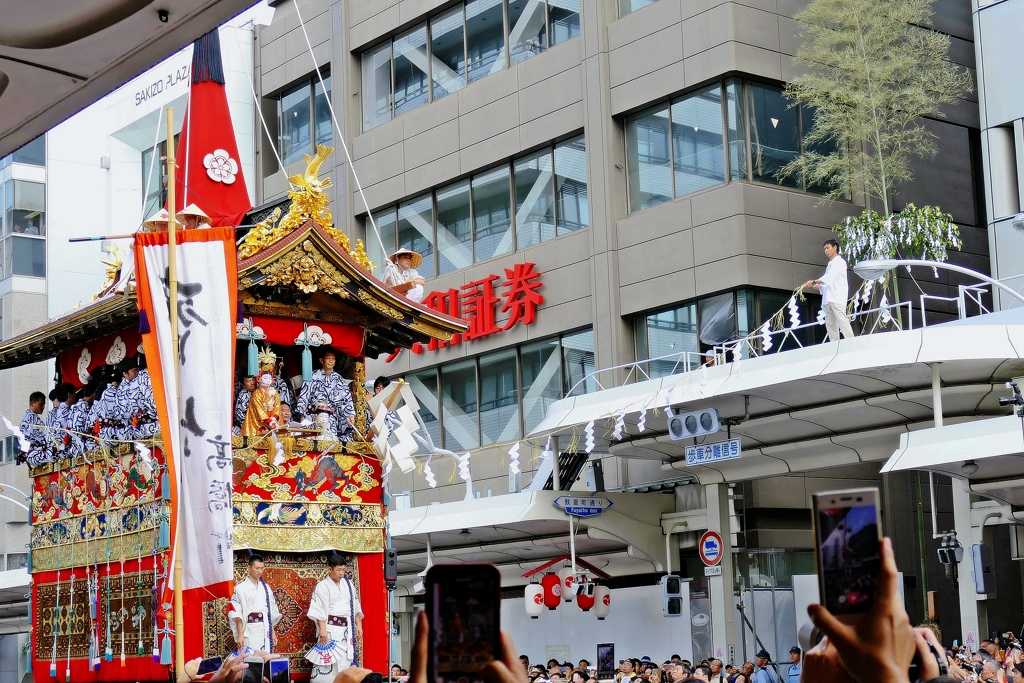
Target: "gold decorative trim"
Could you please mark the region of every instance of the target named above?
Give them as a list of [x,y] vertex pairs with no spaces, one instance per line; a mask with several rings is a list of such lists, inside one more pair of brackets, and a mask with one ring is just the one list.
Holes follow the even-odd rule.
[[[104,462],[113,458],[125,456],[133,451],[133,445],[126,443],[122,443],[108,448],[97,448],[87,451],[85,455],[77,455],[72,458],[64,458],[51,463],[45,463],[36,467],[29,467],[29,475],[33,478],[66,470],[92,464],[96,462]],[[162,441],[159,442],[156,447],[162,447]]]
[[447,342],[455,335],[452,332],[422,321],[416,321],[409,325],[410,329],[426,334],[439,340]]
[[155,530],[150,529],[137,532],[133,532],[119,536],[35,549],[31,551],[31,569],[33,573],[105,563],[134,558],[140,555],[148,557],[154,554],[154,538]]
[[262,527],[235,525],[232,538],[233,547],[235,551],[249,549],[276,552],[316,552],[334,549],[344,552],[355,553],[378,553],[384,550],[384,529],[370,528],[332,527],[317,528],[293,527]]
[[267,286],[295,287],[305,293],[310,294],[319,290],[329,294],[338,295],[344,298],[348,296],[343,286],[351,281],[330,264],[315,248],[310,240],[304,240],[301,244],[301,248],[294,248],[281,257],[260,269],[266,277],[256,284]]
[[365,289],[359,289],[357,293],[358,299],[374,310],[397,321],[401,321],[405,318],[404,314],[393,307],[379,300],[370,292]]

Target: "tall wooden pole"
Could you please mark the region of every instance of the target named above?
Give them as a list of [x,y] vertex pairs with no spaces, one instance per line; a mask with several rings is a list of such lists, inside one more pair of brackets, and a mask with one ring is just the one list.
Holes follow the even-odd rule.
[[[177,349],[179,344],[177,298],[178,285],[176,267],[175,171],[174,129],[173,124],[173,108],[167,107],[167,161],[168,195],[167,203],[168,219],[168,240],[169,244],[168,261],[169,307],[175,393],[175,405],[180,405],[179,370]],[[185,674],[183,609],[182,596],[182,572],[180,515],[178,514],[181,491],[178,485],[176,505],[172,512],[175,516],[174,561],[173,569],[174,573],[173,612],[175,639],[175,672],[178,681],[187,681],[189,677]],[[172,425],[172,429],[180,429],[179,425]],[[176,455],[172,449],[172,458]]]

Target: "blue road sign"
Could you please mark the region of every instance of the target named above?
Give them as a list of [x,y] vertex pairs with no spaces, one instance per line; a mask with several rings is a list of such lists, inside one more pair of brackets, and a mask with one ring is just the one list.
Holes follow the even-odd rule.
[[612,505],[612,501],[604,497],[566,495],[556,498],[554,504],[570,515],[581,517],[597,516]]

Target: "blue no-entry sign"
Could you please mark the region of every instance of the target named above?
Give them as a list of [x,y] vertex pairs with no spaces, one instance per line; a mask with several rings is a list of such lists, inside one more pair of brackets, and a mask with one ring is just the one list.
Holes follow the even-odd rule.
[[701,559],[706,566],[714,566],[720,563],[722,556],[723,541],[721,537],[717,532],[708,530],[702,535],[699,542],[699,554]]

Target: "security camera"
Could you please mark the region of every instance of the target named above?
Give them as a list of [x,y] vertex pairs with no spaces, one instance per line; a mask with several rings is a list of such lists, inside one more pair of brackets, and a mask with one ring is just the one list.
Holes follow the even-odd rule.
[[966,460],[961,467],[964,474],[971,476],[977,473],[979,469],[979,465],[973,460]]
[[1015,215],[1011,220],[1011,224],[1016,231],[1024,235],[1024,211]]
[[158,9],[157,12],[158,18],[161,23],[168,23],[169,19],[169,14],[168,10],[164,9]]

